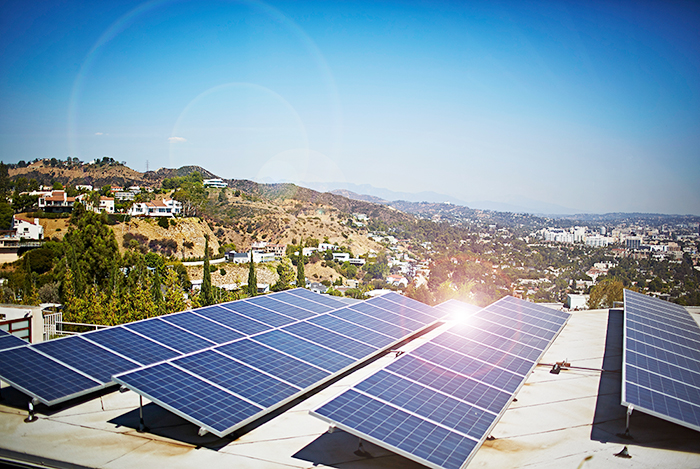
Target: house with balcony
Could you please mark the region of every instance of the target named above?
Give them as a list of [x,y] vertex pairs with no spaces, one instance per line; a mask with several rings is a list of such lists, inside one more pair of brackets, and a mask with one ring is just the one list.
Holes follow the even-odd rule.
[[39,222],[39,218],[29,219],[15,215],[13,215],[12,222],[12,228],[15,232],[17,237],[23,239],[28,239],[39,240],[43,239],[44,231],[44,227]]
[[134,203],[127,213],[131,216],[144,217],[173,217],[182,213],[182,203],[173,199],[163,199],[146,202],[140,202]]
[[46,212],[59,213],[67,213],[72,211],[76,200],[76,197],[68,197],[65,191],[61,190],[53,190],[48,194],[39,197],[38,202],[39,209]]

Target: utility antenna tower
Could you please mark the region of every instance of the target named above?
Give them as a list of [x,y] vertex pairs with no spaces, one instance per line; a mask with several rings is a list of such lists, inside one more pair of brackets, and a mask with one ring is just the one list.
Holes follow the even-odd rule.
[[149,170],[149,162],[150,161],[146,160],[146,172],[150,171]]

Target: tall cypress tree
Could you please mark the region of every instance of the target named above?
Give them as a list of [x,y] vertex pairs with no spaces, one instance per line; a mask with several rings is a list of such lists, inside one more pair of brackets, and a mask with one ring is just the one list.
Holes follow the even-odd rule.
[[200,295],[201,299],[201,306],[206,306],[214,304],[212,292],[211,276],[209,258],[209,250],[208,241],[209,237],[205,235],[205,252],[203,268],[203,278]]
[[250,255],[249,265],[248,286],[248,292],[251,297],[257,295],[257,282],[255,268],[253,260],[253,252],[251,248]]
[[298,258],[297,265],[297,287],[306,288],[306,283],[304,267],[304,257],[301,253]]

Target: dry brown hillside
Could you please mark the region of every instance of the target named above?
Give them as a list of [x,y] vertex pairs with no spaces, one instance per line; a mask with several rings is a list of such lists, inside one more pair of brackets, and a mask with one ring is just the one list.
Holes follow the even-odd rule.
[[[157,220],[144,218],[134,218],[127,222],[112,226],[121,252],[125,251],[123,244],[124,237],[127,233],[143,235],[149,240],[173,239],[177,244],[177,250],[172,254],[177,258],[204,257],[205,235],[209,236],[211,249],[218,254],[219,243],[206,222],[196,218],[175,218],[167,230],[157,224]],[[190,242],[194,245],[190,248],[184,246],[184,242]]]
[[163,178],[152,172],[141,173],[121,164],[111,165],[94,165],[87,164],[70,167],[53,167],[49,165],[47,160],[40,160],[22,168],[16,167],[8,169],[10,178],[21,176],[31,179],[36,179],[40,184],[49,185],[55,181],[59,182],[65,185],[77,185],[81,184],[92,185],[97,188],[109,184],[125,186],[135,185],[144,186],[159,185]]

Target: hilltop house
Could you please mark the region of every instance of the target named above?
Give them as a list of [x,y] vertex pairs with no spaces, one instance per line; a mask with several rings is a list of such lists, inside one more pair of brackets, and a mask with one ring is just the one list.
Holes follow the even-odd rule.
[[76,197],[76,200],[80,202],[85,205],[86,209],[93,211],[97,213],[105,212],[111,214],[115,212],[114,198],[110,197],[101,196],[99,202],[98,206],[96,208],[93,204],[88,198],[86,194],[83,194]]
[[50,194],[38,197],[38,205],[41,210],[48,212],[60,213],[63,212],[71,212],[75,203],[75,197],[68,197],[64,190],[53,190]]
[[214,178],[212,179],[207,179],[203,180],[203,186],[205,187],[224,188],[228,187],[227,183],[222,180],[223,179],[218,178]]
[[31,220],[13,214],[12,223],[12,230],[16,231],[16,236],[19,238],[39,240],[43,239],[44,229],[40,223],[38,218]]
[[127,213],[131,216],[154,217],[172,217],[181,214],[182,210],[182,203],[173,199],[162,199],[148,202],[142,202],[134,203]]

